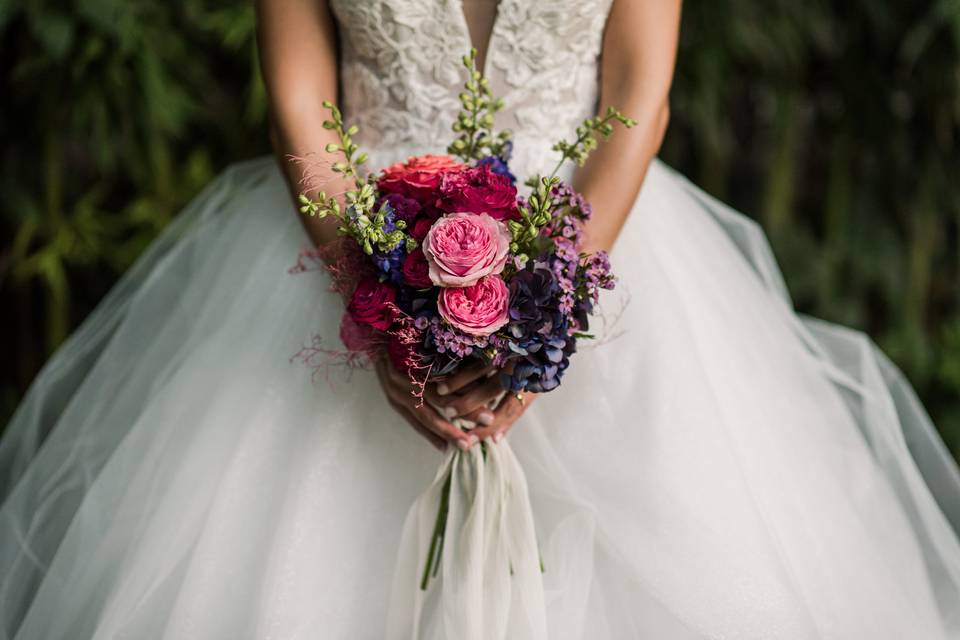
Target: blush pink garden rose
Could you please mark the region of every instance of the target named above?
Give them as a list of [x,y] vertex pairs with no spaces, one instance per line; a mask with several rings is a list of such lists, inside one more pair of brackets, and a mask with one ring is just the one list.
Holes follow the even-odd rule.
[[433,283],[442,287],[463,287],[471,285],[483,277],[500,273],[506,264],[511,237],[505,225],[486,214],[478,214],[458,212],[440,218],[432,226],[423,241],[423,250],[429,266],[429,275]]
[[442,289],[438,301],[438,309],[440,316],[451,325],[468,334],[479,336],[488,336],[503,327],[508,322],[509,298],[509,289],[501,277],[494,275],[482,278],[470,286],[464,287]]
[[468,167],[448,156],[425,155],[409,158],[406,163],[397,163],[386,168],[376,184],[382,193],[392,193],[416,200],[422,205],[433,205],[437,197],[439,186],[443,175],[453,172],[458,172]]

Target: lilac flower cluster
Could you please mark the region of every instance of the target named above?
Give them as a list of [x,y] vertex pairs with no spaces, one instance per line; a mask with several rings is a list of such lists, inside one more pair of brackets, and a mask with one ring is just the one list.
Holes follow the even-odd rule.
[[439,316],[434,316],[430,321],[427,329],[428,339],[438,353],[450,353],[462,359],[472,355],[475,349],[483,349],[488,345],[489,341],[487,337],[475,336],[464,333],[442,322]]

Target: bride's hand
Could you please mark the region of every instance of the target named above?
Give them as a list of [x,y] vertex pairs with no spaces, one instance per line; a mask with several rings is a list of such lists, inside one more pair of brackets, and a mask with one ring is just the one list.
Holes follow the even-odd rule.
[[489,404],[503,392],[498,376],[494,375],[497,371],[492,366],[476,363],[461,370],[445,379],[427,385],[426,396],[431,402],[440,407],[446,418],[462,417],[484,426],[493,424],[495,417],[493,411],[488,408]]
[[399,372],[385,359],[380,359],[376,365],[377,375],[389,403],[412,427],[438,449],[443,450],[449,441],[463,449],[467,449],[478,441],[477,437],[466,433],[446,420],[427,404],[422,404],[413,394],[413,385],[407,377]]
[[[481,441],[490,436],[498,442],[510,429],[536,395],[532,393],[521,393],[522,401],[513,394],[506,392],[501,384],[495,368],[478,364],[464,369],[446,379],[436,383],[427,385],[426,393],[429,400],[445,410],[445,416],[449,419],[459,416],[471,420],[481,426],[470,432]],[[495,410],[488,409],[489,405],[500,396],[504,396]]]
[[524,391],[519,393],[507,393],[493,412],[493,422],[488,426],[479,427],[471,431],[471,434],[477,437],[480,442],[487,438],[491,438],[498,443],[510,430],[516,421],[534,401],[538,394]]

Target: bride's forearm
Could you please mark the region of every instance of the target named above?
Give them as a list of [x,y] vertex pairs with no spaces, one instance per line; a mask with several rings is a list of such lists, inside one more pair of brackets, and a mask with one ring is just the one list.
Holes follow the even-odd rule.
[[630,131],[618,127],[611,139],[602,142],[583,167],[575,174],[574,185],[593,205],[594,215],[586,230],[585,249],[591,251],[611,249],[633,205],[649,166],[659,150],[669,119],[668,95],[673,73],[679,27],[680,0],[659,0],[653,1],[615,0],[607,21],[601,63],[600,114],[612,105],[638,122]]
[[637,121],[637,125],[632,129],[625,131],[618,128],[613,137],[601,143],[585,165],[576,172],[574,185],[592,205],[594,213],[585,230],[585,252],[602,250],[609,251],[613,246],[635,201],[649,166],[660,147],[669,117],[669,111],[666,101],[658,107],[647,107],[647,112],[641,114],[636,110],[631,111],[617,103],[609,102]]
[[[271,106],[271,139],[276,156],[286,178],[294,201],[305,188],[301,183],[305,166],[291,158],[301,158],[313,163],[312,170],[327,193],[342,193],[348,186],[342,177],[323,165],[326,144],[339,142],[335,132],[322,128],[322,122],[329,116],[322,104],[324,100],[337,101],[337,71],[336,36],[333,21],[325,2],[314,0],[257,0],[258,40],[262,68]],[[336,220],[322,220],[300,215],[293,206],[291,215],[298,215],[315,245],[325,245],[336,237]]]

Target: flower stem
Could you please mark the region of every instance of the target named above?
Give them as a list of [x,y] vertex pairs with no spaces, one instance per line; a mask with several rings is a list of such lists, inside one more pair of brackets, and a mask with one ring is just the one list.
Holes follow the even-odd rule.
[[426,591],[431,574],[435,576],[438,568],[443,545],[443,541],[449,509],[449,502],[452,480],[452,466],[441,491],[439,507],[426,562],[420,585],[421,590]]

